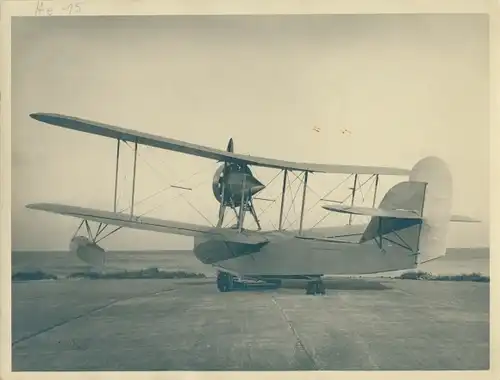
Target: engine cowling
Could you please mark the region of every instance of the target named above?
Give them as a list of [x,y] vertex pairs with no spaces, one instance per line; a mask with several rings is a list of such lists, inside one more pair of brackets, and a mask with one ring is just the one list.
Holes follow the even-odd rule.
[[222,177],[224,169],[224,165],[223,165],[217,169],[214,175],[212,185],[213,193],[218,202],[221,203],[222,201],[222,190],[223,188]]

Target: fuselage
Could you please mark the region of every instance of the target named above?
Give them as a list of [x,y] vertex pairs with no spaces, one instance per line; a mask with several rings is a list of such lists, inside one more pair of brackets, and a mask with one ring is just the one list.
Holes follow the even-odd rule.
[[[381,249],[374,240],[360,243],[360,234],[366,229],[366,225],[349,225],[349,226],[317,228],[305,232],[300,237],[298,231],[259,231],[259,236],[264,235],[268,242],[259,244],[246,244],[228,241],[224,237],[215,235],[194,237],[194,254],[202,263],[212,265],[221,270],[245,276],[269,276],[274,277],[287,276],[315,276],[325,274],[360,274],[381,272],[413,268],[417,265],[415,256],[397,245],[389,243]],[[263,189],[264,185],[255,178],[248,166],[234,163],[223,163],[215,173],[213,179],[213,194],[221,206],[240,207],[242,199],[251,197]],[[233,152],[234,147],[231,139],[226,150]],[[241,233],[251,235],[253,231],[242,231]],[[328,238],[333,236],[339,236],[333,241]]]
[[[203,263],[213,265],[220,269],[246,276],[271,276],[275,277],[297,275],[348,274],[363,274],[408,269],[416,267],[415,255],[405,251],[398,245],[387,243],[382,250],[373,240],[360,244],[356,241],[360,238],[345,238],[336,242],[312,239],[312,234],[306,239],[298,237],[296,231],[271,231],[265,234],[269,242],[260,246],[245,245],[230,243],[221,239],[195,237],[194,254]],[[359,232],[367,226],[357,225],[353,226],[325,228],[313,231],[324,236]]]

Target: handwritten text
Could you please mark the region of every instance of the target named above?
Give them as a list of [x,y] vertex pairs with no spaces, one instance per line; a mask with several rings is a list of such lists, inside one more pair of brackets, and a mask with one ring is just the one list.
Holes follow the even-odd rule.
[[55,6],[52,1],[48,1],[38,0],[35,11],[35,16],[42,16],[63,15],[68,15],[81,13],[81,6],[84,1],[76,1],[70,2],[65,5],[61,5]]

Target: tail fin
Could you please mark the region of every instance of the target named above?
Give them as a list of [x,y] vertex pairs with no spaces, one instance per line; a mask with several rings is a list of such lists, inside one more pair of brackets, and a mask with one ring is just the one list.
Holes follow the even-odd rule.
[[323,207],[333,211],[364,215],[368,215],[372,217],[361,238],[360,243],[375,240],[381,249],[389,244],[400,246],[417,257],[416,264],[437,258],[445,255],[446,251],[448,228],[451,218],[452,192],[452,181],[451,174],[445,162],[436,157],[428,157],[419,161],[413,168],[409,176],[409,181],[398,183],[388,191],[377,209],[359,207],[329,206]]
[[[390,189],[385,195],[378,209],[383,211],[383,215],[379,216],[377,215],[372,217],[360,240],[361,243],[374,239],[381,249],[383,248],[385,241],[390,244],[396,244],[416,254],[419,249],[419,242],[421,231],[423,209],[427,184],[422,182],[413,182],[409,181],[399,183]],[[404,217],[398,216],[398,213],[404,212],[408,215]]]
[[417,255],[416,264],[444,256],[446,252],[448,229],[451,217],[452,195],[452,181],[451,174],[445,162],[436,157],[428,157],[419,161],[413,168],[409,176],[409,181],[400,183],[391,188],[381,202],[380,209],[393,210],[407,210],[415,213],[415,219],[405,219],[390,217],[372,217],[362,237],[361,242],[379,238],[379,245],[382,245],[384,240],[394,244],[399,244]]

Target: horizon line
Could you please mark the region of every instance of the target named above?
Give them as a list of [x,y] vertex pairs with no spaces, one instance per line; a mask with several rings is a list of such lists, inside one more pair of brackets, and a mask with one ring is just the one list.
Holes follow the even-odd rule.
[[[115,250],[107,250],[106,253],[113,252],[166,252],[164,251],[170,252],[174,251],[193,252],[193,249],[137,249],[133,250],[133,249],[128,250],[124,249],[117,249]],[[45,253],[49,252],[58,253],[65,253],[70,252],[70,250],[56,249],[53,250],[49,249],[43,249],[39,250],[31,249],[11,249],[11,253],[18,252],[32,252]],[[448,247],[447,250],[452,249],[490,249],[490,246],[477,246],[473,247]]]

